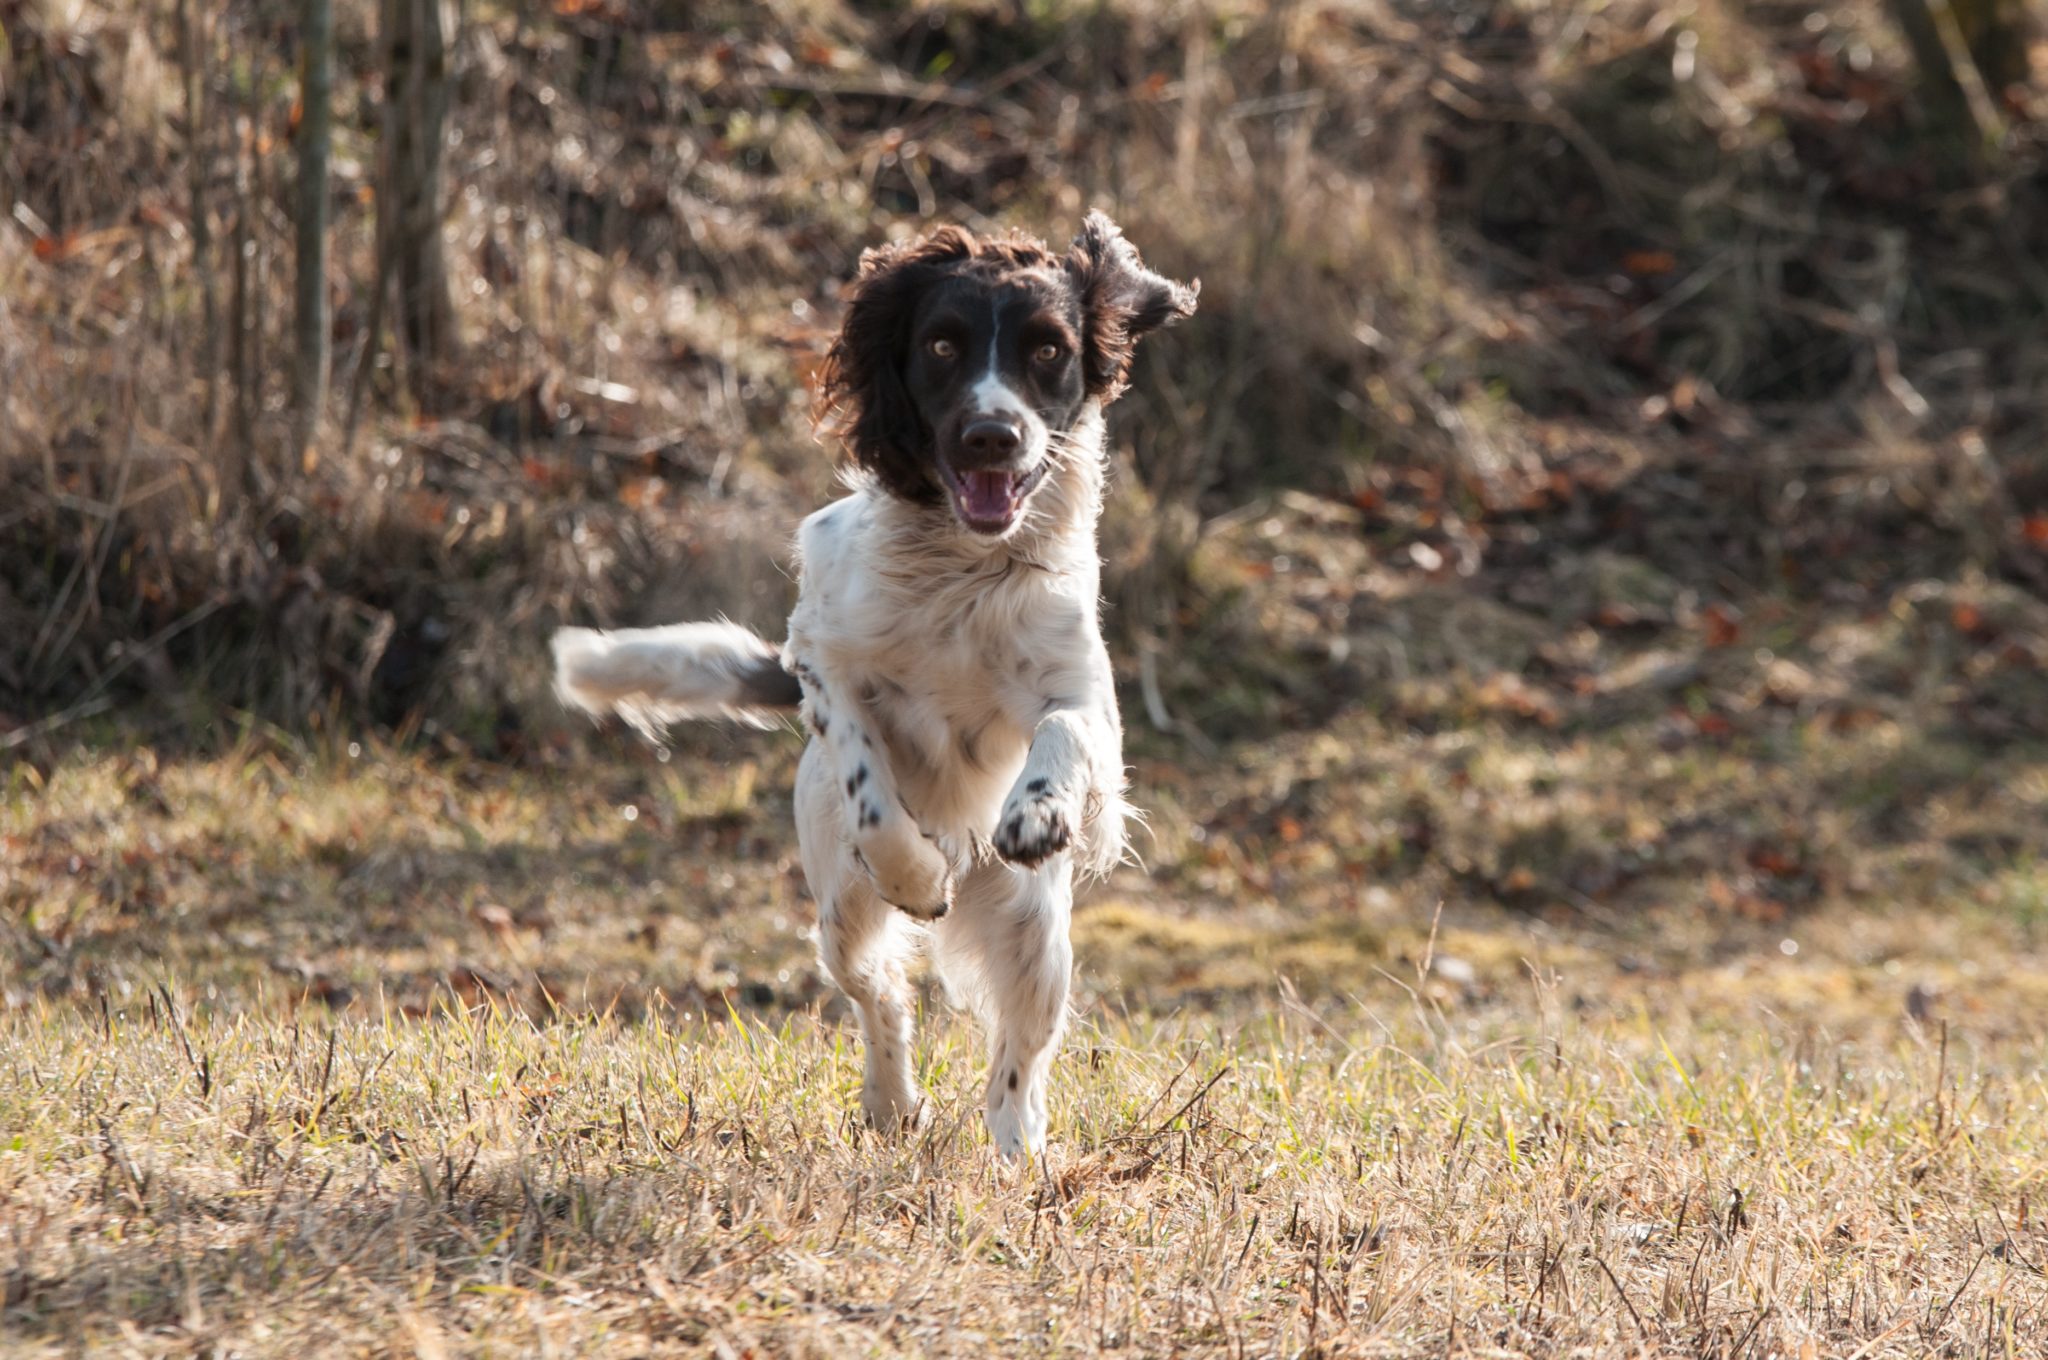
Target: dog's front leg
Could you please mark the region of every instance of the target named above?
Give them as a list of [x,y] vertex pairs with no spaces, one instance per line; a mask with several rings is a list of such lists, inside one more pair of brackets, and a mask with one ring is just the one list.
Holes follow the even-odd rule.
[[935,920],[945,915],[953,899],[954,877],[946,856],[922,832],[902,802],[888,758],[853,687],[842,682],[814,658],[791,655],[785,661],[803,689],[805,719],[830,754],[844,801],[844,823],[857,860],[866,870],[883,900],[921,920]]
[[1031,868],[1069,848],[1082,833],[1092,802],[1100,803],[1121,786],[1121,743],[1113,709],[1096,702],[1056,709],[1039,721],[1023,768],[1004,802],[992,840],[997,853],[1012,863]]

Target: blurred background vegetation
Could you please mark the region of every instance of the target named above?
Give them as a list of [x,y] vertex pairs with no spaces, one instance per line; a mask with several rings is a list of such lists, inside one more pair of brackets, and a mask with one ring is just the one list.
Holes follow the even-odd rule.
[[[1203,577],[1200,544],[1281,492],[1305,494],[1381,570],[1488,605],[1569,610],[1551,576],[1570,570],[1579,594],[1641,587],[1656,599],[1606,601],[1608,630],[1727,598],[1846,603],[1932,580],[2029,608],[2048,570],[2047,351],[2048,262],[2034,22],[2018,0],[1890,4],[1663,3],[734,5],[585,0],[467,7],[343,0],[332,9],[331,248],[323,271],[334,382],[310,434],[295,429],[297,164],[305,149],[302,4],[5,0],[0,68],[0,443],[6,546],[0,596],[0,706],[15,727],[67,706],[200,694],[297,726],[322,709],[394,725],[417,713],[478,739],[523,723],[534,642],[551,623],[741,605],[771,626],[786,589],[763,559],[830,482],[808,425],[807,383],[862,247],[940,220],[1062,234],[1087,205],[1106,205],[1164,269],[1205,279],[1202,324],[1159,343],[1117,424],[1116,627],[1162,665],[1161,689],[1234,726],[1356,691],[1356,659],[1185,646],[1235,590]],[[1236,713],[1217,665],[1277,687],[1274,712]],[[2038,735],[2048,707],[1989,695],[2007,724]],[[1331,632],[1362,604],[1341,585],[1314,604]],[[2033,673],[2036,636],[2022,629],[2010,668]]]
[[[2042,7],[2017,0],[1524,0],[894,4],[333,0],[329,71],[316,0],[0,0],[0,751],[40,780],[78,739],[204,747],[251,726],[337,743],[357,734],[511,768],[586,760],[597,743],[547,696],[543,638],[559,622],[632,624],[727,612],[779,637],[787,534],[832,488],[832,457],[811,436],[809,385],[862,248],[946,220],[1062,238],[1092,205],[1115,215],[1157,268],[1204,282],[1198,321],[1152,342],[1112,423],[1117,480],[1105,532],[1107,611],[1162,887],[1184,901],[1355,899],[1361,881],[1597,921],[1670,904],[1768,927],[1821,901],[1982,901],[2027,921],[2048,918],[2048,172]],[[1096,924],[1143,945],[1154,923],[1109,910]],[[683,734],[680,752],[729,756],[729,736]]]

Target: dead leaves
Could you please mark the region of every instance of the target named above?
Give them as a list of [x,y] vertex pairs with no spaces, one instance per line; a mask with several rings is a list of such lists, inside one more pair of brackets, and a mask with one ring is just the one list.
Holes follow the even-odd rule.
[[1639,250],[1626,253],[1622,259],[1622,268],[1629,274],[1640,276],[1662,276],[1674,272],[1679,265],[1675,256],[1668,250]]
[[1742,615],[1740,609],[1730,603],[1716,602],[1705,607],[1699,614],[1704,641],[1708,647],[1730,647],[1742,638]]
[[1490,674],[1479,686],[1473,695],[1481,711],[1507,716],[1548,728],[1557,728],[1564,719],[1564,706],[1557,696],[1515,674],[1503,671]]

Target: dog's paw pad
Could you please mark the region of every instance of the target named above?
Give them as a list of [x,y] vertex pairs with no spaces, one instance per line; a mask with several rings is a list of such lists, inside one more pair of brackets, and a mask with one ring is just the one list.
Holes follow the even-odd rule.
[[1014,795],[1004,809],[995,831],[993,844],[999,856],[1012,863],[1031,868],[1070,847],[1073,837],[1073,825],[1064,801],[1054,796],[1041,779],[1020,796]]

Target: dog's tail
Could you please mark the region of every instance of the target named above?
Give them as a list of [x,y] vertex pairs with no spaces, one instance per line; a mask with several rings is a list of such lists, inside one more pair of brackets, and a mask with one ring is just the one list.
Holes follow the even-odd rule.
[[796,679],[782,667],[778,650],[756,634],[731,622],[719,621],[607,632],[580,628],[560,628],[552,638],[556,693],[564,703],[595,715],[615,713],[654,741],[667,723],[687,719],[722,718],[765,729],[798,707],[802,695]]

